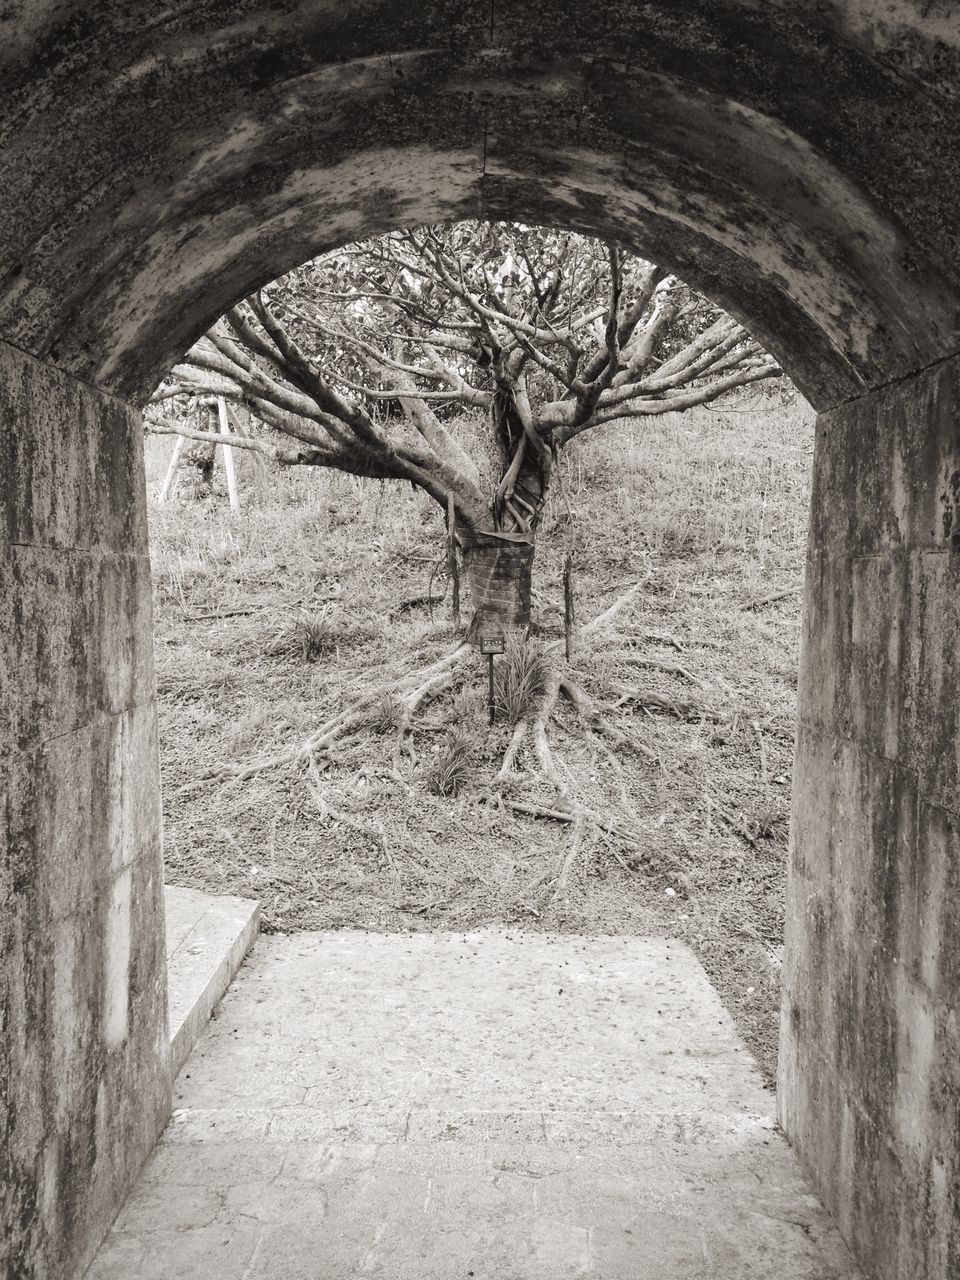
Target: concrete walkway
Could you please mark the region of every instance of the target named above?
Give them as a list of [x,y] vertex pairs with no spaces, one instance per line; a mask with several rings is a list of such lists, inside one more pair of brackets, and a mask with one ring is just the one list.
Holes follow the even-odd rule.
[[773,1124],[773,1101],[695,958],[685,946],[658,939],[561,937],[492,931],[465,935],[306,934],[261,938],[180,1075],[176,1115],[88,1276],[93,1280],[332,1280],[371,1276],[392,1280],[554,1280],[587,1275],[612,1280],[849,1280],[856,1272]]

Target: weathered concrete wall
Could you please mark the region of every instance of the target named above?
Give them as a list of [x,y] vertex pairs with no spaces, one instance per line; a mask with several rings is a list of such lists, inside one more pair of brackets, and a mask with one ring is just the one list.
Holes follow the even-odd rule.
[[801,678],[780,1070],[780,1119],[872,1280],[955,1280],[960,1274],[960,585],[960,360],[953,359],[819,418]]
[[957,349],[960,312],[960,26],[947,0],[921,6],[916,0],[643,0],[165,0],[146,21],[141,0],[4,0],[0,13],[0,336],[130,400],[140,400],[211,321],[247,291],[328,248],[398,227],[468,217],[501,217],[554,224],[616,238],[666,265],[736,314],[781,360],[819,409],[879,386]]
[[6,516],[0,527],[0,1275],[21,1280],[70,1280],[81,1272],[169,1113],[170,1086],[167,1032],[158,761],[152,662],[151,604],[139,422],[134,410],[0,344],[0,483]]

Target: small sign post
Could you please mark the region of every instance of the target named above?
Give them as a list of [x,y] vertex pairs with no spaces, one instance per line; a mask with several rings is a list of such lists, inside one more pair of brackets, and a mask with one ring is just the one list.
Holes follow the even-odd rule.
[[480,653],[488,656],[488,682],[489,725],[494,725],[494,655],[501,654],[506,650],[503,638],[497,635],[480,636]]

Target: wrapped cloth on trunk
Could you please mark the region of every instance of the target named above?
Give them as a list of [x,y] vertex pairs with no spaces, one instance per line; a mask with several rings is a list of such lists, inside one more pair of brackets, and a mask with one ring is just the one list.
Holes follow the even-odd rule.
[[459,530],[464,572],[475,611],[470,628],[470,640],[476,644],[483,635],[503,635],[508,629],[528,627],[530,622],[532,568],[536,545],[530,536],[490,532],[466,532]]

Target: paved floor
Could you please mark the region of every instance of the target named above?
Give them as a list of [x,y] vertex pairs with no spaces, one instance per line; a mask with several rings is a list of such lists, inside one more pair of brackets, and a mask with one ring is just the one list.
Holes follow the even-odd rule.
[[618,1280],[850,1280],[849,1259],[772,1122],[773,1101],[691,951],[667,940],[565,937],[484,932],[466,935],[307,934],[261,938],[184,1069],[174,1118],[90,1273],[90,1280],[318,1280],[373,1276],[389,1280],[557,1280],[586,1275]]

